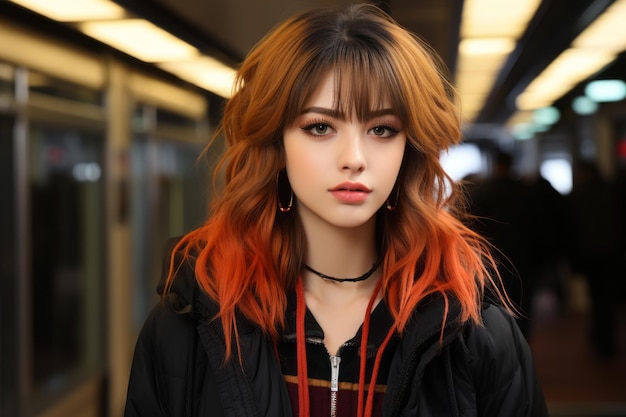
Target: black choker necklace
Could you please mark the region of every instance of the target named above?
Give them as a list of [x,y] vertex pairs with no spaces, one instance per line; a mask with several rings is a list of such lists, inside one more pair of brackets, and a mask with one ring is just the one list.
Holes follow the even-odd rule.
[[340,278],[329,276],[318,271],[305,264],[304,267],[307,270],[317,275],[326,280],[342,283],[340,282],[357,282],[365,280],[371,276],[378,268],[382,261],[382,259],[378,259],[373,265],[372,268],[362,275],[358,277],[354,278]]

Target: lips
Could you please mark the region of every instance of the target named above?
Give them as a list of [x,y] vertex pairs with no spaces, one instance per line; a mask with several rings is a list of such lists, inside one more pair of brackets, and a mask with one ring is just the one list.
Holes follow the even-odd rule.
[[334,197],[341,202],[346,203],[353,204],[360,203],[366,200],[371,190],[362,184],[358,183],[343,183],[336,186],[329,190]]
[[338,191],[357,192],[368,193],[372,191],[367,187],[360,183],[356,183],[346,182],[338,185],[334,187],[330,190],[331,192]]

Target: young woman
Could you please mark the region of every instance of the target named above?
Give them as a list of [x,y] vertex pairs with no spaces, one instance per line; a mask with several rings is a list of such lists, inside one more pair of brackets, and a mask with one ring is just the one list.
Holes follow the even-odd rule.
[[241,64],[233,97],[226,104],[221,130],[230,145],[216,173],[225,181],[206,224],[173,243],[162,288],[163,302],[152,311],[138,340],[129,385],[126,416],[546,416],[547,412],[528,348],[511,315],[483,239],[463,225],[456,190],[438,162],[441,150],[460,140],[459,116],[452,90],[427,47],[372,5],[311,11],[289,19],[263,39]]

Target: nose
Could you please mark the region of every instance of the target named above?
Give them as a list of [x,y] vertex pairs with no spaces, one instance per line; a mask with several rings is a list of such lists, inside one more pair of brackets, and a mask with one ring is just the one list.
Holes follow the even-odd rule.
[[364,150],[364,144],[360,134],[354,130],[350,132],[346,132],[339,140],[339,151],[338,164],[340,169],[349,171],[360,172],[366,168],[366,160]]

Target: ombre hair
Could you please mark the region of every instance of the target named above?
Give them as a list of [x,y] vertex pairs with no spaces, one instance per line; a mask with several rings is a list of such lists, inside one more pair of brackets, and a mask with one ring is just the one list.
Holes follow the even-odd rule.
[[[282,132],[294,122],[327,75],[334,73],[337,111],[364,119],[386,101],[401,120],[408,141],[393,196],[397,195],[398,205],[392,212],[382,207],[377,214],[377,243],[383,257],[383,293],[400,332],[404,329],[416,305],[431,294],[442,294],[447,304],[452,296],[461,306],[461,321],[480,322],[481,301],[486,286],[493,287],[501,297],[506,297],[494,284],[495,268],[485,241],[464,225],[461,217],[460,191],[444,171],[439,160],[442,151],[461,140],[459,113],[453,89],[447,80],[443,66],[429,47],[373,5],[353,5],[306,12],[290,19],[275,28],[252,49],[238,71],[233,95],[225,105],[223,119],[218,132],[225,136],[228,147],[216,170],[216,178],[223,179],[223,185],[214,199],[208,219],[204,225],[183,237],[175,251],[194,258],[196,279],[200,287],[219,304],[219,317],[225,330],[228,356],[234,337],[237,341],[237,320],[240,315],[258,325],[271,337],[277,338],[283,325],[287,291],[292,290],[302,271],[305,246],[304,231],[295,213],[281,213],[278,209],[277,175],[285,166]],[[176,268],[173,262],[166,287],[171,287]]]

